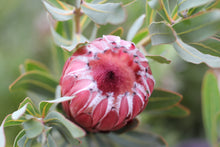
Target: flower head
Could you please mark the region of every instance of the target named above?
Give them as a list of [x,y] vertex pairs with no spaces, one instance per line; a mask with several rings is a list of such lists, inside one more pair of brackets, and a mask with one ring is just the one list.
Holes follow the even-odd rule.
[[68,60],[65,64],[60,82],[62,96],[76,96],[70,101],[62,103],[64,110],[70,118],[70,119],[89,131],[107,131],[116,130],[124,126],[141,112],[142,112],[148,103],[148,99],[152,92],[155,83],[147,60],[143,54],[137,49],[133,43],[122,40],[118,37],[109,35],[97,39],[79,48]]

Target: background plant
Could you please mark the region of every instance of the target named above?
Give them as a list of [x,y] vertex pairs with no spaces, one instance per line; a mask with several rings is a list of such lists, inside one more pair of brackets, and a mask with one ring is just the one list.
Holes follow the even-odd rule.
[[[80,43],[91,40],[104,34],[113,34],[134,42],[140,49],[146,53],[146,57],[150,60],[153,73],[157,81],[157,87],[167,87],[171,90],[179,90],[182,94],[187,93],[187,88],[182,88],[184,85],[178,89],[169,83],[181,81],[179,80],[173,80],[172,74],[179,70],[184,70],[186,63],[178,63],[177,54],[186,61],[196,64],[205,63],[210,69],[206,74],[203,83],[202,92],[204,123],[207,135],[213,146],[218,146],[218,139],[219,97],[216,68],[220,67],[219,56],[219,34],[220,26],[219,9],[214,9],[219,6],[219,1],[175,1],[177,0],[161,1],[152,0],[150,1],[122,1],[122,5],[115,1],[86,1],[81,4],[80,1],[66,1],[44,0],[43,3],[49,13],[50,27],[54,40],[57,46],[54,46],[53,53],[55,58],[53,62],[53,68],[48,68],[41,63],[31,60],[27,60],[23,66],[20,66],[21,71],[21,75],[10,87],[11,91],[25,90],[32,100],[27,98],[21,104],[18,111],[13,113],[15,118],[9,115],[5,121],[4,126],[15,125],[21,124],[24,128],[15,139],[20,147],[24,144],[28,145],[36,140],[44,145],[47,142],[54,143],[52,136],[54,136],[50,123],[47,120],[48,117],[55,120],[59,117],[64,118],[56,111],[60,109],[49,109],[50,107],[54,108],[57,102],[53,100],[49,101],[48,98],[53,99],[64,62],[72,53],[74,48]],[[156,89],[151,98],[145,112],[140,117],[141,123],[140,128],[147,127],[143,124],[154,122],[151,117],[160,116],[185,116],[190,112],[178,102],[183,98],[177,93],[162,89]],[[116,137],[116,133],[110,133],[104,137],[88,134],[85,142],[100,145],[107,140],[112,145],[111,139],[120,144],[132,144],[126,140],[130,135],[137,138],[138,134],[135,130]],[[138,132],[142,137],[150,139],[146,143],[151,143],[151,145],[159,144],[161,146],[166,146],[164,140],[159,137],[146,132]],[[78,143],[75,138],[83,136],[83,132],[74,128],[74,132],[81,132],[80,136],[68,135],[64,138],[70,137],[70,143],[74,144]],[[188,71],[191,78],[199,76],[202,73],[198,73]],[[205,65],[197,67],[190,64],[193,68],[197,68],[204,71],[208,68]],[[35,126],[39,129],[28,132],[28,127]],[[133,16],[135,7],[140,8],[140,12]],[[172,73],[171,65],[180,66]],[[66,118],[61,122],[55,122],[61,125],[65,124]],[[171,59],[174,64],[166,65],[160,63],[169,64]],[[189,106],[195,101],[190,99]],[[190,83],[185,83],[187,87],[191,87]],[[166,124],[168,119],[166,118],[162,124]],[[79,10],[80,9],[84,12],[82,16]],[[188,80],[187,73],[183,75]],[[73,128],[68,125],[67,130]],[[192,93],[191,99],[193,99],[194,90]],[[34,107],[39,104],[39,109]],[[44,110],[48,110],[48,116]],[[17,123],[19,119],[23,123]],[[106,9],[108,13],[102,11]],[[160,44],[170,44],[167,46]],[[39,122],[39,118],[44,121]],[[109,2],[115,2],[110,5]],[[59,98],[59,92],[56,97]],[[171,51],[173,48],[176,52]],[[127,18],[125,21],[126,15],[127,11]],[[137,143],[144,143],[140,141]]]

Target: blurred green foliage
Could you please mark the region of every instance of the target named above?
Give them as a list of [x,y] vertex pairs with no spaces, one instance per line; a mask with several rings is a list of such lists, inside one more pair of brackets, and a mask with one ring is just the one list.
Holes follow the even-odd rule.
[[[0,3],[0,52],[0,82],[0,102],[0,121],[2,122],[3,118],[8,114],[16,110],[19,104],[25,97],[25,93],[19,92],[14,93],[10,93],[8,88],[11,83],[20,75],[19,70],[19,65],[23,63],[28,58],[29,58],[44,62],[45,64],[49,64],[51,58],[50,53],[50,43],[48,40],[49,30],[46,29],[47,25],[46,15],[42,5],[41,1],[31,0],[7,1],[1,0]],[[11,128],[7,128],[6,131],[7,136],[10,136],[7,141],[12,143],[16,134],[20,128],[13,127]]]

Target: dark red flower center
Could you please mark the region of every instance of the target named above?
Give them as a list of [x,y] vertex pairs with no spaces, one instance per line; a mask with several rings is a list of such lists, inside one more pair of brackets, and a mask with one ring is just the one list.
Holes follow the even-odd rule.
[[92,60],[89,64],[91,67],[92,72],[94,79],[97,83],[98,88],[103,92],[103,94],[109,93],[113,93],[115,97],[116,96],[120,94],[122,94],[126,92],[131,92],[134,83],[136,79],[136,72],[138,69],[138,64],[133,62],[133,57],[132,57],[127,53],[120,51],[116,53],[109,50],[104,53],[101,53],[97,55],[97,59]]

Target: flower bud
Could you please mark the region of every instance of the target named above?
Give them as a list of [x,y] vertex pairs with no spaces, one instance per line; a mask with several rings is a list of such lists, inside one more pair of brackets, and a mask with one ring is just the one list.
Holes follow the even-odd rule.
[[74,122],[78,124],[87,130],[95,132],[100,131],[109,131],[116,130],[124,126],[141,112],[142,112],[148,103],[148,99],[152,92],[155,83],[147,60],[143,54],[136,48],[134,44],[128,41],[121,40],[119,37],[109,35],[97,39],[81,47],[66,61],[60,81],[62,96],[74,96],[73,100],[62,103],[63,108],[69,118]]

